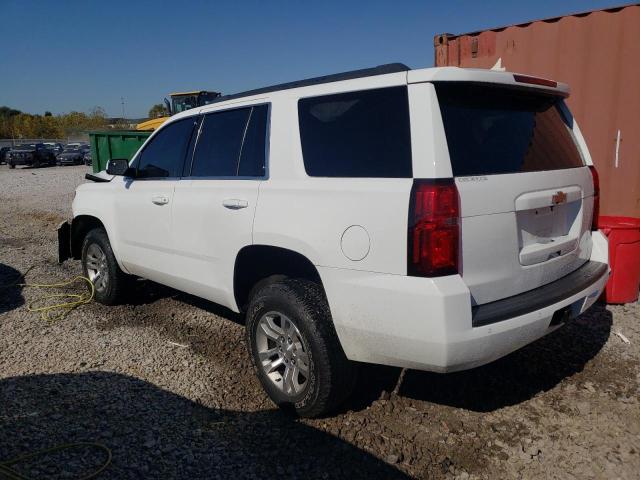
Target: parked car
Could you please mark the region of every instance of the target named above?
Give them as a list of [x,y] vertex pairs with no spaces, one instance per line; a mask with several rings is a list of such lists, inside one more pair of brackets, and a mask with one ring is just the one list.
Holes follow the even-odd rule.
[[11,150],[11,147],[1,147],[0,150],[0,164],[8,163],[6,161],[6,157],[7,153]]
[[36,167],[39,167],[43,165],[51,165],[55,164],[55,154],[42,143],[37,143],[35,144],[28,144],[18,145],[12,148],[6,155],[7,163],[11,169],[18,165],[24,165]]
[[73,144],[68,144],[65,148],[61,154],[57,155],[56,160],[57,165],[61,166],[70,165],[82,165],[84,162],[84,156],[86,152],[81,146]]
[[55,155],[61,154],[64,149],[63,145],[61,143],[49,142],[44,142],[44,145],[48,148],[53,151]]
[[292,83],[221,98],[206,107],[177,114],[152,134],[131,161],[111,159],[105,172],[87,177],[96,182],[78,186],[73,204],[73,221],[59,226],[60,259],[81,259],[84,272],[95,286],[95,300],[109,306],[123,301],[132,275],[146,278],[218,303],[245,316],[247,345],[264,389],[276,404],[293,406],[300,416],[317,416],[335,409],[352,390],[358,361],[441,372],[464,370],[493,361],[561,327],[596,302],[609,276],[607,241],[596,225],[599,194],[597,176],[583,138],[564,101],[570,90],[562,83],[504,72],[443,68],[412,70],[398,63],[381,67]]
[[64,149],[74,150],[78,150],[88,148],[90,148],[89,144],[82,142],[71,142],[73,143],[69,143],[64,146]]

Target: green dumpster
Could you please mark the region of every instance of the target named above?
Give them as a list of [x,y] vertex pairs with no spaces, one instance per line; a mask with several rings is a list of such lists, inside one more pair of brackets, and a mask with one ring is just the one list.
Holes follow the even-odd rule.
[[101,131],[89,132],[92,157],[92,164],[94,173],[105,170],[108,160],[124,158],[130,160],[146,140],[153,132],[149,131],[123,130],[116,130],[112,131]]

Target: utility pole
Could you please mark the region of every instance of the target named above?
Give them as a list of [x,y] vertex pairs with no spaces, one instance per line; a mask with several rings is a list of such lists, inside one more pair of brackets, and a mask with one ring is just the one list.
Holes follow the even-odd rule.
[[122,113],[122,117],[124,120],[125,116],[125,106],[124,97],[121,97]]

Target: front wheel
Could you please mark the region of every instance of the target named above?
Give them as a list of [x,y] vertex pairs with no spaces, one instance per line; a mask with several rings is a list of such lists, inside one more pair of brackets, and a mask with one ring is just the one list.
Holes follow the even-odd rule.
[[356,370],[355,364],[347,359],[337,337],[323,289],[315,283],[306,280],[286,279],[265,285],[252,296],[247,314],[246,330],[247,342],[253,362],[262,385],[269,397],[280,407],[293,407],[298,415],[305,417],[316,417],[325,414],[338,407],[350,394],[354,382]]
[[122,302],[125,296],[129,276],[120,269],[112,250],[106,231],[102,228],[97,228],[88,232],[84,240],[82,250],[82,263],[84,274],[92,283],[94,287],[94,297],[97,302],[107,305],[114,305]]
[[15,164],[11,162],[8,163],[10,169],[15,169]]

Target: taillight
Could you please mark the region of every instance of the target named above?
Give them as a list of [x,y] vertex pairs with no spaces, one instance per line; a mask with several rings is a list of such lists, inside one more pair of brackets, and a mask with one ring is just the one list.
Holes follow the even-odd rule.
[[594,231],[598,230],[598,223],[600,202],[599,199],[600,192],[599,177],[598,173],[594,165],[590,165],[589,169],[591,173],[593,181],[593,188],[594,192],[593,197],[593,210],[592,225],[591,230]]
[[432,277],[459,273],[460,264],[459,255],[460,221],[459,195],[454,180],[450,179],[415,180],[412,189],[409,210],[407,264],[407,274],[413,276],[421,276]]

